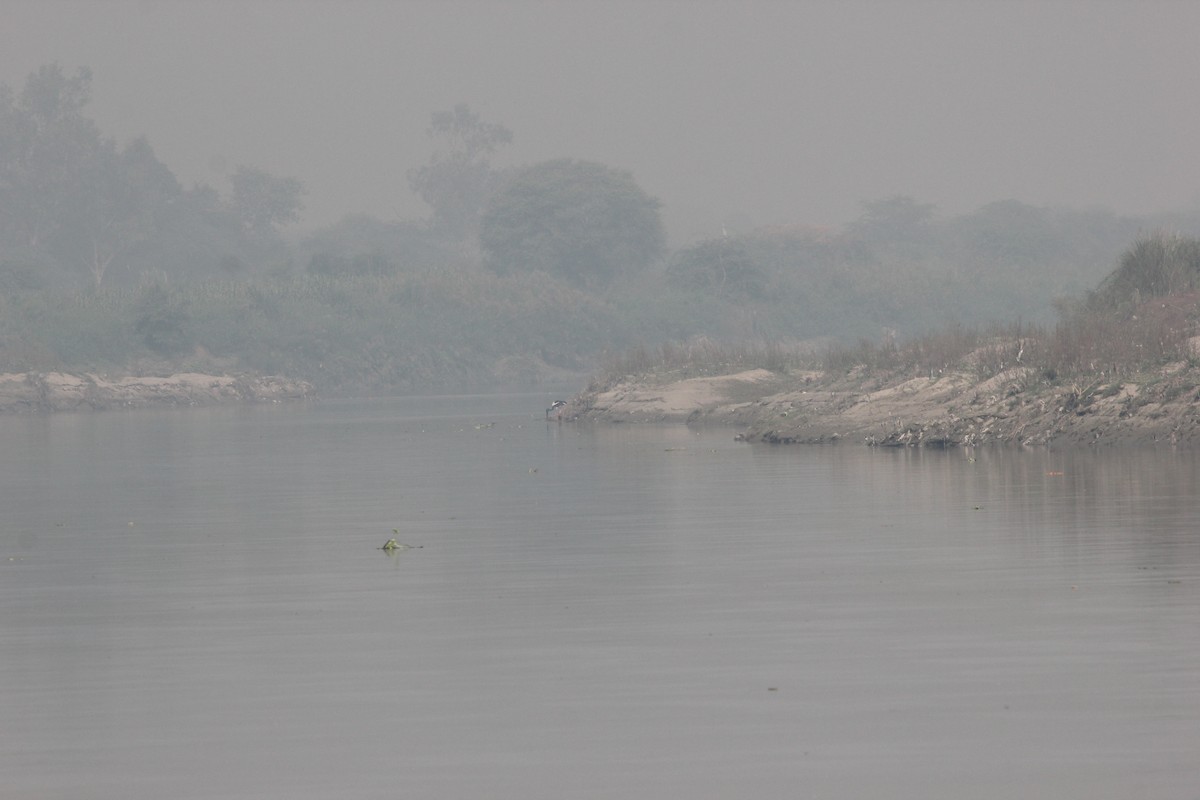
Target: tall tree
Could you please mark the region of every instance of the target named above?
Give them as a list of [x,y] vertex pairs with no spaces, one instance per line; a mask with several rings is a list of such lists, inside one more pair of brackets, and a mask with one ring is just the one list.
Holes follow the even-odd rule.
[[456,261],[451,247],[422,224],[417,222],[386,222],[364,214],[351,214],[334,224],[318,230],[303,243],[301,252],[307,256],[307,267],[310,272],[329,274],[388,274],[405,271],[418,271],[447,266]]
[[471,242],[478,236],[480,219],[495,181],[495,175],[489,159],[501,146],[511,143],[513,134],[501,124],[485,122],[465,104],[458,104],[452,110],[434,113],[428,133],[440,146],[427,164],[408,172],[410,187],[432,208],[434,229],[449,239],[458,242]]
[[761,298],[766,291],[766,278],[763,270],[744,237],[723,237],[718,239],[710,239],[685,248],[674,254],[667,272],[668,278],[673,284],[715,295],[736,298]]
[[146,139],[138,138],[121,150],[83,114],[90,97],[91,73],[85,67],[68,77],[58,65],[45,65],[30,75],[19,98],[3,88],[0,97],[0,248],[40,255],[55,263],[91,276],[93,284],[101,286],[112,263],[127,256],[156,232],[159,214],[183,192],[173,174],[158,160]]
[[279,226],[298,221],[300,212],[303,208],[302,196],[306,193],[303,184],[296,179],[288,177],[277,177],[263,170],[240,165],[232,177],[232,206],[247,231],[257,235],[270,236],[276,234]]
[[991,264],[1049,264],[1063,252],[1063,238],[1056,229],[1050,209],[1036,207],[1014,200],[991,202],[971,214],[957,218],[951,224],[951,232],[957,235],[966,254],[971,260]]
[[908,244],[922,241],[928,237],[935,206],[928,204],[920,203],[910,196],[898,195],[862,203],[865,211],[860,218],[848,226],[848,232],[856,238],[875,244]]
[[77,194],[86,174],[104,143],[94,123],[82,115],[90,96],[91,72],[84,67],[68,78],[57,64],[43,66],[29,76],[18,98],[6,89],[0,93],[0,216],[3,220],[3,233],[9,246],[16,244],[35,250],[41,249],[65,223],[68,202]]
[[101,285],[110,266],[119,258],[126,258],[140,245],[155,235],[161,228],[161,217],[183,192],[172,173],[159,161],[145,138],[138,138],[118,152],[112,142],[105,142],[90,161],[75,204],[76,218],[72,220],[77,247],[82,251],[78,259],[86,264],[96,286]]
[[285,249],[277,228],[298,219],[304,187],[295,179],[278,177],[244,166],[233,176],[233,194],[225,203],[207,186],[184,191],[170,170],[158,160],[144,136],[122,147],[103,135],[85,113],[91,92],[91,73],[84,67],[71,76],[52,63],[31,73],[19,94],[0,84],[0,262],[19,270],[34,265],[42,272],[68,271],[99,286],[118,275],[132,280],[146,272],[207,274],[226,265],[240,265],[273,257]]
[[537,270],[561,276],[581,287],[602,288],[622,273],[642,269],[665,252],[665,235],[659,212],[660,202],[640,189],[632,174],[594,162],[562,159],[539,163],[515,172],[493,196],[481,222],[480,242],[490,266],[498,271]]

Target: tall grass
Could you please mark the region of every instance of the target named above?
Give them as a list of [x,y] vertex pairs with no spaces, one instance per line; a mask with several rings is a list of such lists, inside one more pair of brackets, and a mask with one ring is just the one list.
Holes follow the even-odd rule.
[[1103,310],[1130,313],[1150,298],[1195,291],[1200,288],[1200,239],[1159,231],[1139,237],[1121,257],[1118,267],[1089,295],[1087,303],[1092,310]]
[[1200,295],[1195,293],[1169,302],[1153,301],[1140,307],[1142,313],[1126,318],[1089,310],[1081,311],[1053,326],[1015,324],[979,329],[957,326],[913,339],[902,346],[861,341],[853,347],[834,343],[825,353],[821,364],[827,372],[844,372],[857,367],[870,370],[899,371],[932,376],[952,370],[969,370],[983,379],[1015,367],[1026,368],[1049,382],[1087,374],[1108,380],[1125,377],[1173,362],[1195,362],[1196,354],[1191,341],[1197,334],[1196,314]]
[[1169,363],[1198,361],[1192,341],[1199,333],[1196,315],[1200,312],[1200,291],[1147,301],[1129,317],[1083,308],[1053,326],[1016,323],[979,328],[954,324],[899,344],[889,336],[878,342],[861,339],[854,343],[830,342],[819,349],[810,343],[786,342],[730,343],[701,338],[649,348],[641,344],[618,354],[606,354],[591,387],[594,391],[608,387],[620,380],[649,373],[687,377],[762,368],[778,371],[819,368],[831,376],[853,372],[886,376],[936,376],[953,371],[968,371],[983,380],[1013,368],[1024,368],[1037,379],[1048,382],[1076,379],[1080,376],[1111,380],[1127,377]]

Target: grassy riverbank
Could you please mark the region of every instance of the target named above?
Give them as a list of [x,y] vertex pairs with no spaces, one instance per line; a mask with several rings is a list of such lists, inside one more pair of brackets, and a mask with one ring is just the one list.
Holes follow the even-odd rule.
[[1096,289],[1060,309],[1061,319],[1055,326],[1014,324],[983,329],[952,325],[901,344],[891,339],[854,345],[728,347],[701,341],[649,350],[637,349],[610,361],[588,388],[572,401],[566,416],[622,421],[653,420],[719,421],[741,425],[746,440],[782,443],[848,440],[878,445],[970,445],[998,442],[1026,444],[1200,443],[1200,240],[1163,233],[1140,238],[1122,257],[1118,266]]
[[890,342],[852,346],[732,348],[700,342],[651,350],[638,349],[614,361],[570,405],[567,416],[610,421],[681,421],[736,426],[745,440],[778,443],[848,441],[877,445],[973,445],[1000,442],[1028,445],[1180,443],[1200,444],[1200,338],[1193,336],[1200,297],[1192,292],[1147,300],[1122,318],[1096,308],[1082,308],[1056,327],[1016,326],[982,331],[955,327],[900,345]]

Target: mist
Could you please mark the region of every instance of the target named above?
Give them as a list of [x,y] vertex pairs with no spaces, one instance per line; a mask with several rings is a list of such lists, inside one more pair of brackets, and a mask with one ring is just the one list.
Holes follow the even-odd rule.
[[790,3],[330,2],[9,2],[0,41],[0,81],[14,87],[42,63],[90,67],[95,76],[89,113],[104,132],[122,141],[144,134],[181,181],[226,189],[229,175],[243,163],[299,179],[309,189],[299,230],[312,230],[358,212],[386,219],[415,219],[429,214],[404,177],[430,153],[429,115],[460,102],[514,131],[514,143],[496,157],[500,167],[564,157],[588,159],[626,169],[659,201],[672,246],[769,224],[841,225],[861,215],[864,201],[903,193],[935,206],[939,214],[962,214],[998,198],[1143,215],[1196,204],[1200,182],[1200,109],[1186,97],[1190,78],[1200,72],[1199,7],[1187,3],[1021,2]]

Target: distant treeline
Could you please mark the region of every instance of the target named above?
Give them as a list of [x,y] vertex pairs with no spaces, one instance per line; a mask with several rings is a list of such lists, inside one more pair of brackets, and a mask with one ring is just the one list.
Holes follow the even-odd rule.
[[[643,192],[629,172],[588,161],[557,159],[506,170],[492,168],[490,156],[513,139],[511,132],[461,106],[432,116],[430,159],[408,171],[409,185],[432,209],[426,220],[383,220],[357,214],[291,243],[282,234],[298,218],[306,190],[299,181],[243,165],[232,170],[225,195],[206,185],[184,188],[143,137],[119,146],[86,116],[92,75],[49,65],[31,75],[20,93],[0,85],[0,371],[208,368],[278,372],[344,391],[385,391],[528,384],[590,369],[605,355],[637,345],[695,338],[750,343],[828,339],[884,341],[915,336],[951,323],[968,326],[1011,321],[1046,324],[1079,303],[1136,306],[1140,297],[1195,280],[1194,241],[1181,236],[1138,236],[1153,229],[1200,233],[1200,220],[1194,215],[1135,219],[1105,211],[1044,208],[1006,199],[956,217],[938,217],[933,207],[902,196],[867,202],[859,219],[839,231],[794,224],[726,234],[669,251],[656,200]],[[1120,255],[1132,242],[1142,261],[1162,255],[1155,277],[1134,276]]]

